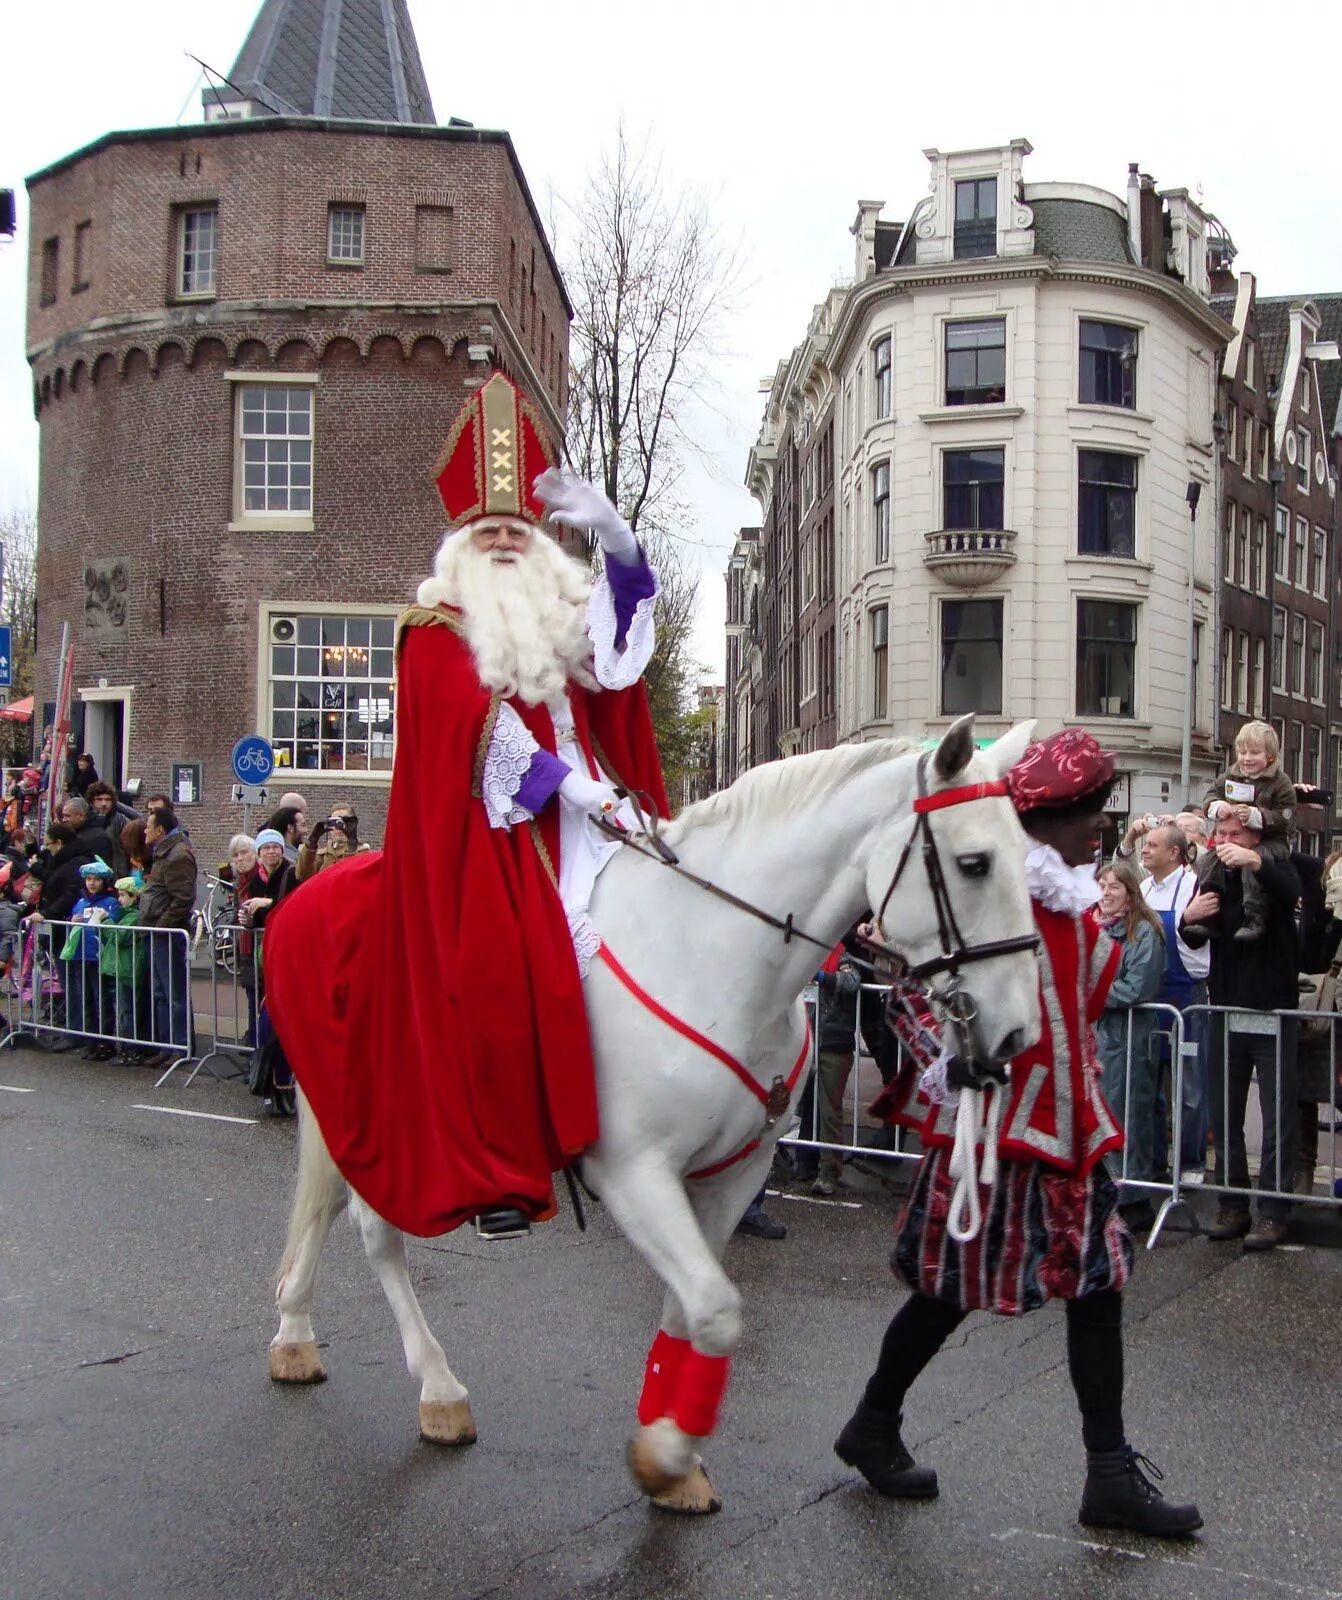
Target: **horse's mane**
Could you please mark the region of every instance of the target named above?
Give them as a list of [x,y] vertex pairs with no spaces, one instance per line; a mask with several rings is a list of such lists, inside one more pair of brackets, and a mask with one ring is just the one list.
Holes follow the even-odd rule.
[[912,740],[899,739],[850,744],[773,761],[748,770],[731,786],[687,807],[663,830],[668,843],[676,844],[689,833],[712,826],[730,829],[746,823],[763,824],[792,812],[804,801],[811,804],[825,800],[860,772],[919,749]]

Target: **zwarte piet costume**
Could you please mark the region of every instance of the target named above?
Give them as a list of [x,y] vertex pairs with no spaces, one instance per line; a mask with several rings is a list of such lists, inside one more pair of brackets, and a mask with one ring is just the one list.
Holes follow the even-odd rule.
[[1126,1526],[1157,1534],[1184,1535],[1201,1524],[1195,1507],[1169,1505],[1145,1476],[1123,1433],[1121,1290],[1132,1269],[1132,1240],[1118,1212],[1118,1194],[1101,1157],[1122,1144],[1123,1135],[1101,1093],[1093,1032],[1121,954],[1090,913],[1100,894],[1081,844],[1097,824],[1114,772],[1113,758],[1080,729],[1031,745],[1007,779],[1010,793],[1031,842],[1026,869],[1039,937],[1040,1039],[1010,1063],[993,1182],[979,1187],[983,1221],[974,1238],[959,1243],[948,1227],[954,1185],[949,1172],[957,1106],[928,1070],[941,1044],[927,997],[897,985],[889,1014],[905,1048],[905,1066],[873,1109],[917,1131],[926,1152],[896,1230],[893,1269],[915,1291],[891,1322],[864,1398],[836,1441],[836,1452],[885,1495],[923,1499],[937,1494],[936,1472],[915,1463],[900,1437],[905,1392],[970,1310],[1017,1316],[1055,1297],[1066,1301],[1069,1368],[1080,1408],[1089,1467],[1080,1516],[1087,1524]]

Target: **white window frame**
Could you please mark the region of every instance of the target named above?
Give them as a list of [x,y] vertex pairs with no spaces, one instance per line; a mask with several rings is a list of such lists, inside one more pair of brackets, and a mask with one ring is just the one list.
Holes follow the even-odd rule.
[[1306,681],[1309,699],[1321,705],[1324,701],[1326,674],[1326,637],[1323,623],[1311,620],[1308,624],[1306,647],[1307,651],[1306,672]]
[[1260,636],[1255,636],[1254,643],[1253,666],[1254,676],[1250,710],[1250,714],[1255,717],[1261,717],[1266,712],[1266,641]]
[[1235,578],[1236,547],[1238,535],[1238,508],[1235,502],[1227,501],[1224,533],[1223,568],[1223,580],[1229,584],[1234,582]]
[[1222,709],[1229,711],[1234,710],[1234,699],[1232,679],[1234,630],[1226,625],[1222,629],[1220,645],[1220,675],[1221,679],[1220,700]]
[[1276,509],[1273,532],[1272,569],[1274,577],[1288,584],[1290,580],[1291,564],[1291,549],[1290,512],[1284,507],[1279,505]]
[[[216,201],[205,204],[181,207],[177,215],[175,262],[176,300],[213,300],[217,294],[219,247],[219,208]],[[192,217],[208,216],[212,218],[212,237],[210,242],[208,284],[194,284],[188,287],[187,264],[189,222]]]
[[[1143,715],[1143,661],[1142,652],[1143,630],[1143,605],[1127,596],[1108,593],[1077,593],[1072,594],[1071,615],[1072,652],[1071,657],[1072,678],[1070,694],[1073,715],[1078,718],[1109,717],[1125,721],[1140,720]],[[1080,604],[1095,602],[1126,607],[1134,615],[1132,708],[1130,712],[1082,711],[1079,704],[1077,675],[1080,663]]]
[[1314,525],[1312,530],[1310,555],[1311,561],[1312,591],[1316,597],[1327,598],[1327,535],[1323,528]]
[[[328,206],[326,256],[328,266],[355,267],[364,266],[366,259],[366,235],[367,227],[366,206],[360,202],[330,202]],[[337,238],[337,218],[357,217],[357,253],[336,246],[344,241]]]
[[893,413],[893,334],[886,334],[874,341],[872,348],[873,393],[874,420],[889,420]]
[[1288,691],[1298,699],[1306,698],[1308,631],[1305,616],[1294,611],[1290,617],[1288,648]]
[[1272,611],[1270,640],[1274,647],[1278,636],[1277,622],[1279,618],[1281,623],[1280,633],[1281,647],[1279,654],[1273,651],[1271,662],[1272,687],[1275,692],[1285,693],[1286,689],[1289,648],[1287,608],[1280,606],[1273,606]]
[[[356,678],[352,681],[394,685],[395,625],[400,608],[392,605],[376,605],[274,601],[264,603],[259,609],[256,723],[277,748],[277,758],[287,741],[276,733],[274,714],[290,708],[275,705],[272,690],[276,682],[348,684],[349,678],[323,679],[319,665],[316,674],[298,671],[296,659],[294,673],[272,673],[272,650],[277,642],[271,633],[276,622],[288,618],[301,623],[305,618],[369,620],[370,627],[374,620],[389,623],[393,673],[372,675],[374,645],[368,645],[369,669],[366,679]],[[386,763],[379,767],[307,767],[277,762],[275,782],[282,788],[281,778],[301,778],[303,783],[339,785],[346,789],[353,783],[390,783],[395,735],[394,692],[386,698],[391,698],[391,731],[382,730],[376,742],[386,748],[373,758],[372,723],[369,724],[369,757]],[[292,741],[296,755],[298,743],[321,745],[335,741],[322,739],[320,719],[334,712],[334,708],[315,707],[319,723],[317,740],[297,740],[296,723],[299,708],[294,705],[295,735]],[[365,696],[369,712],[375,712],[381,695]],[[301,647],[321,651],[328,648],[320,643]],[[346,704],[343,713],[360,709],[357,697],[353,708]],[[296,657],[299,646],[297,632],[292,643]],[[343,749],[346,745],[347,724],[340,741]],[[387,646],[377,645],[379,653]],[[378,665],[387,665],[384,657]]]
[[[315,503],[316,420],[315,388],[319,381],[318,375],[305,373],[258,373],[236,370],[224,374],[232,386],[233,425],[233,517],[228,531],[274,531],[311,532],[314,526],[312,507]],[[308,390],[310,395],[308,444],[309,506],[306,510],[250,510],[246,509],[244,487],[245,439],[249,437],[243,433],[245,389],[264,386]],[[301,436],[276,436],[289,438]]]
[[1297,465],[1299,487],[1308,492],[1311,485],[1312,461],[1312,436],[1309,429],[1298,426],[1296,430],[1297,448]]
[[1250,668],[1251,654],[1249,633],[1241,631],[1238,635],[1237,644],[1236,678],[1236,709],[1241,713],[1248,715],[1252,709],[1250,703],[1251,695]]
[[[868,645],[870,664],[871,720],[882,721],[889,718],[889,604],[881,604],[870,608],[868,612]],[[878,644],[877,617],[884,618],[884,640]]]
[[[891,463],[888,457],[872,464],[869,473],[871,493],[871,519],[873,565],[880,566],[888,564],[890,559],[892,530],[891,507]],[[878,474],[884,473],[884,494],[878,493]],[[881,527],[882,507],[884,508],[883,552]]]
[[1310,525],[1307,518],[1296,516],[1295,521],[1295,531],[1291,578],[1296,588],[1308,592],[1310,585]]

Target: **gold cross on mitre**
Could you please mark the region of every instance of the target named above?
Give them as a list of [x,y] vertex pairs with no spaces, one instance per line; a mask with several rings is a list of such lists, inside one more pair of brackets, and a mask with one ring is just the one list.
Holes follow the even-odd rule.
[[481,390],[484,436],[487,442],[488,464],[484,474],[485,481],[484,508],[487,513],[520,515],[523,511],[518,483],[516,442],[517,436],[516,396],[512,385],[497,373]]

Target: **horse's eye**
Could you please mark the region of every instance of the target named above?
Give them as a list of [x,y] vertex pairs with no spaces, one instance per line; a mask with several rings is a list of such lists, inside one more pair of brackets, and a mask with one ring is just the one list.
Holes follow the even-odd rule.
[[958,854],[955,858],[957,867],[964,876],[975,879],[988,877],[991,866],[991,856],[987,851]]

